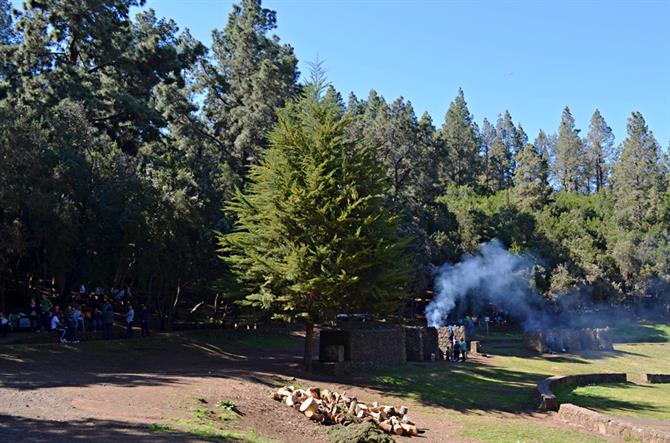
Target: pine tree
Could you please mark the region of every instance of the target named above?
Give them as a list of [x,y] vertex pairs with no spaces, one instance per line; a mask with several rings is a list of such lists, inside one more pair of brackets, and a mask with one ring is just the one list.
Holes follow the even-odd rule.
[[496,129],[485,117],[482,124],[481,136],[480,139],[481,143],[480,152],[480,156],[482,163],[482,175],[480,180],[486,189],[492,189],[491,180],[493,173],[491,161],[491,150],[497,136]]
[[507,110],[503,116],[499,116],[496,125],[496,137],[491,144],[489,154],[491,171],[489,175],[490,177],[491,188],[494,192],[511,187],[513,184],[515,165],[515,160],[516,152],[522,148],[517,144],[524,138],[518,132],[513,123],[511,115]]
[[[608,182],[610,163],[613,153],[613,145],[614,137],[611,129],[606,123],[600,112],[596,109],[592,117],[586,142],[587,158],[589,163],[590,175],[593,178],[592,183],[597,193],[606,186]],[[588,186],[591,187],[591,182]]]
[[11,3],[7,0],[0,0],[0,45],[8,45],[14,43],[16,38],[16,34],[13,28],[13,22],[11,8]]
[[665,190],[664,175],[665,171],[661,162],[660,148],[652,133],[648,128],[641,112],[633,112],[627,123],[627,137],[623,143],[623,147],[620,157],[614,166],[612,177],[615,199],[615,207],[618,219],[622,225],[640,228],[649,223],[653,223],[658,215],[654,213],[660,204],[661,196]]
[[296,58],[292,46],[280,43],[278,36],[267,34],[276,28],[276,13],[261,6],[261,0],[242,0],[240,4],[234,5],[225,29],[213,31],[212,53],[214,65],[205,65],[199,77],[199,87],[205,92],[204,111],[217,136],[233,157],[235,170],[241,175],[245,175],[247,166],[259,162],[262,150],[267,143],[266,135],[276,121],[275,109],[282,106],[295,92],[298,75]]
[[541,210],[547,203],[551,190],[548,180],[548,165],[546,159],[543,158],[534,145],[528,143],[517,155],[517,167],[515,173],[514,184],[514,194],[521,207],[527,210],[534,211]]
[[579,130],[575,128],[575,122],[569,108],[566,106],[563,111],[557,141],[557,148],[555,164],[555,175],[563,190],[572,192],[585,190],[584,169],[584,152],[583,143],[579,135]]
[[333,319],[337,312],[387,313],[396,309],[403,300],[409,269],[403,251],[405,243],[397,237],[397,219],[389,214],[383,202],[384,173],[373,149],[347,136],[351,116],[343,115],[340,104],[324,93],[324,79],[317,71],[301,99],[278,112],[279,124],[270,135],[270,144],[260,165],[252,167],[249,185],[244,193],[238,193],[229,207],[238,217],[235,232],[220,237],[223,256],[249,291],[247,302],[253,306],[274,311],[276,316],[290,320],[302,319],[306,324],[305,366],[311,368],[313,328],[315,321]]
[[60,0],[28,2],[17,24],[22,38],[11,56],[12,63],[19,68],[8,77],[10,99],[27,104],[46,113],[50,108],[66,98],[83,104],[90,122],[107,133],[126,153],[135,154],[142,143],[159,140],[166,123],[152,104],[154,87],[163,83],[174,83],[184,88],[186,72],[205,51],[204,46],[195,40],[186,32],[179,35],[175,21],[158,19],[152,9],[139,13],[134,21],[129,18],[130,8],[143,5],[142,0],[81,0],[74,2],[64,2]]
[[475,183],[481,169],[479,153],[480,147],[478,128],[471,115],[464,97],[463,90],[459,88],[457,96],[451,103],[445,117],[445,121],[439,135],[445,157],[447,161],[441,165],[442,171],[442,186],[451,183],[458,185],[471,185]]

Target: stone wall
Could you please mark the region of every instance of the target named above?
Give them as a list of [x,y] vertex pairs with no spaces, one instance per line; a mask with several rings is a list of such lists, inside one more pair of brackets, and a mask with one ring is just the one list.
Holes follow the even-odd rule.
[[354,329],[350,330],[350,360],[353,365],[370,367],[381,366],[390,366],[404,364],[407,362],[405,338],[405,331],[402,326],[370,329]]
[[554,329],[531,331],[524,334],[524,345],[529,349],[542,353],[550,351],[559,352],[578,352],[584,350],[613,350],[612,340],[608,328],[586,328],[582,329],[564,328],[554,328]]
[[333,363],[344,362],[346,367],[365,367],[388,366],[403,364],[407,361],[405,334],[405,328],[398,326],[370,327],[362,326],[343,329],[325,329],[320,332],[319,351],[319,360],[323,363]]
[[536,390],[538,394],[540,402],[539,409],[544,410],[550,410],[557,411],[560,407],[557,399],[553,392],[554,389],[570,385],[575,386],[581,386],[598,383],[625,383],[627,380],[627,373],[597,373],[595,374],[579,374],[564,376],[555,376],[547,378],[538,383]]
[[405,328],[406,352],[407,361],[424,361],[424,345],[423,340],[422,327],[410,326]]
[[404,326],[405,333],[406,353],[408,361],[430,361],[433,354],[436,360],[440,358],[438,346],[438,336],[436,328],[419,326]]
[[639,427],[617,418],[604,415],[588,409],[571,404],[562,404],[558,412],[559,418],[568,423],[578,425],[590,431],[598,433],[602,435],[628,441],[632,440],[647,443],[670,443],[670,433],[662,431]]
[[643,375],[643,379],[648,383],[670,383],[670,374],[652,374],[646,373],[644,374]]

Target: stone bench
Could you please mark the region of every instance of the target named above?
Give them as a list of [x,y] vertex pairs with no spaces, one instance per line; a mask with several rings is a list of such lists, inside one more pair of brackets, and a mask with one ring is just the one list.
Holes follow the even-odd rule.
[[670,443],[670,433],[664,431],[651,429],[644,427],[637,426],[624,420],[601,414],[597,412],[571,404],[561,404],[558,413],[559,418],[570,424],[577,425],[590,431],[598,433],[605,436],[612,437],[627,441],[638,441],[644,443]]
[[643,380],[648,383],[670,383],[670,374],[652,374],[646,373],[644,374],[643,375]]
[[626,373],[597,373],[595,374],[579,374],[564,376],[555,376],[547,378],[539,382],[536,389],[540,400],[539,409],[547,411],[559,411],[559,404],[557,399],[553,392],[553,390],[559,387],[570,386],[582,386],[597,383],[620,383],[628,381]]

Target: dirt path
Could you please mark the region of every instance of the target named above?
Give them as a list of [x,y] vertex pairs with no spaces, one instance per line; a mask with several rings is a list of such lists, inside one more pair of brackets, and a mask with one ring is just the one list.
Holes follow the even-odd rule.
[[[327,442],[325,427],[309,421],[295,411],[269,399],[273,385],[289,383],[315,385],[350,394],[364,400],[408,406],[413,420],[428,430],[420,438],[420,442],[468,442],[460,435],[463,429],[456,412],[391,396],[353,380],[339,380],[302,372],[299,367],[301,346],[299,338],[287,343],[280,340],[272,350],[251,340],[212,340],[210,333],[163,336],[146,341],[120,342],[89,342],[72,347],[53,344],[0,347],[0,441],[23,442],[205,442],[200,434],[157,430],[154,424],[179,428],[188,427],[196,412],[219,413],[218,401],[232,401],[243,415],[234,420],[217,422],[228,431],[246,433],[251,429],[264,438],[279,441]],[[566,425],[540,414],[524,414],[523,422],[558,428]],[[519,415],[503,413],[487,413],[491,420],[519,420]],[[399,437],[398,441],[417,441]]]

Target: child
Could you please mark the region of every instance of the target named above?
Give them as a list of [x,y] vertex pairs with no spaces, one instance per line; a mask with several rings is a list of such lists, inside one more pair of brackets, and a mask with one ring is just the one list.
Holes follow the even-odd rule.
[[466,343],[465,339],[461,339],[460,345],[460,349],[462,357],[462,361],[464,362],[466,361],[466,357],[467,351]]

